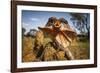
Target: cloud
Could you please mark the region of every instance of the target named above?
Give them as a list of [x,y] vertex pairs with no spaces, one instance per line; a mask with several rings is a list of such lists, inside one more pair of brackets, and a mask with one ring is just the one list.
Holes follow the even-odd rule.
[[31,18],[32,21],[41,21],[37,18]]
[[38,27],[38,25],[35,25],[34,23],[34,25],[23,22],[22,25],[22,27],[26,29],[26,33],[30,31],[30,29],[34,29],[32,28],[37,29]]

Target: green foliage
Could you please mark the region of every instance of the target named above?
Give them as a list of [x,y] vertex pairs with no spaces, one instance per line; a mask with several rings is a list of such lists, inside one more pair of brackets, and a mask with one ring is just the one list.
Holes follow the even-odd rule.
[[90,19],[89,21],[90,17],[88,13],[70,13],[71,17],[72,17],[71,20],[73,23],[74,27],[82,33],[88,33],[88,36],[90,31],[89,28],[90,30],[90,22],[89,24]]

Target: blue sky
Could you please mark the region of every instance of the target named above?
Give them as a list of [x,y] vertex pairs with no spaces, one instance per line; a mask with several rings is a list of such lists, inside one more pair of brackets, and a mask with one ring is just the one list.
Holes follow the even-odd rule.
[[[26,10],[22,10],[22,28],[23,26],[26,30],[27,33],[30,29],[34,29],[33,28],[38,30],[38,25],[40,27],[44,27],[50,17],[54,16],[55,17],[58,19],[63,17],[64,18],[68,21],[69,25],[74,28],[73,25],[72,21],[70,19],[71,17],[69,13],[65,12],[56,12],[48,11],[50,12],[46,11],[34,11]],[[77,30],[77,32],[78,32],[78,31]]]

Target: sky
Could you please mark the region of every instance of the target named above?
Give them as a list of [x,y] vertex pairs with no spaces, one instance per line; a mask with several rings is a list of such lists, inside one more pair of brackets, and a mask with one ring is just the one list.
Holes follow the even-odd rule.
[[[29,32],[29,30],[34,28],[34,29],[38,30],[38,27],[44,27],[47,22],[49,18],[54,16],[55,17],[58,19],[63,17],[63,18],[67,20],[70,26],[75,29],[71,20],[69,19],[71,18],[70,13],[66,12],[58,12],[48,11],[50,12],[46,11],[38,11],[26,10],[22,10],[22,28],[23,26],[26,30],[26,32]],[[76,31],[78,32],[77,29]]]

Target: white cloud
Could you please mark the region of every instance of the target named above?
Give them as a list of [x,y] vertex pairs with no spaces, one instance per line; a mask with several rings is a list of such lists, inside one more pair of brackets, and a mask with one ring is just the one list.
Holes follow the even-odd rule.
[[32,21],[41,21],[37,18],[31,18]]
[[38,30],[37,27],[38,29],[38,24],[37,26],[35,25],[30,24],[26,23],[23,22],[22,25],[22,27],[26,29],[26,33],[30,31],[30,29],[34,29],[33,28],[37,30]]

